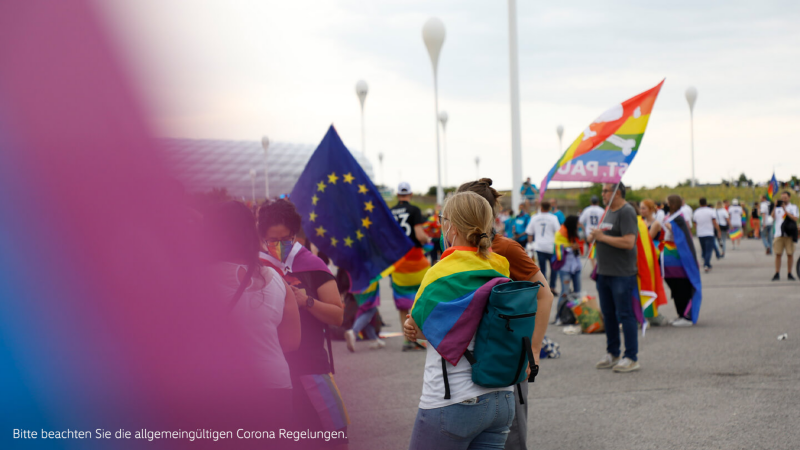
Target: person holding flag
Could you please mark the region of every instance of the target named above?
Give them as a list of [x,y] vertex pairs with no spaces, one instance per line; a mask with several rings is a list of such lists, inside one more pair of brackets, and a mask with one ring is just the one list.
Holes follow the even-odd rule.
[[664,274],[664,279],[671,290],[678,317],[671,325],[678,327],[687,327],[696,324],[702,299],[702,287],[698,262],[696,253],[689,229],[681,211],[683,200],[679,195],[672,194],[668,197],[669,215],[664,224],[666,231],[664,246],[661,256],[661,264]]

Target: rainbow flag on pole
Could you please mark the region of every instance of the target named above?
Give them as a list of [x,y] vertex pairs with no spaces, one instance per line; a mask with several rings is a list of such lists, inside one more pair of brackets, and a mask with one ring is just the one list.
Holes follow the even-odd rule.
[[770,181],[768,187],[767,194],[766,194],[769,202],[774,202],[778,192],[779,186],[776,178],[774,172],[772,178]]
[[473,247],[452,247],[443,253],[441,260],[427,271],[416,297],[411,312],[412,317],[429,342],[445,360],[456,366],[476,332],[492,289],[496,285],[509,281],[509,262],[503,257],[492,252],[487,260],[479,255]]
[[544,198],[544,194],[550,181],[577,181],[601,183],[618,183],[637,153],[647,126],[653,106],[663,84],[664,80],[653,88],[614,106],[602,114],[584,130],[565,152],[541,182],[540,198]]

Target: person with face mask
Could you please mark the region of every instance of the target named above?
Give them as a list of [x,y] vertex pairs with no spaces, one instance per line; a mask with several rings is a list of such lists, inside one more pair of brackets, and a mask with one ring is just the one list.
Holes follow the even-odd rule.
[[[265,240],[266,252],[261,253],[261,262],[273,268],[282,276],[294,293],[300,308],[301,340],[299,349],[284,354],[289,365],[293,389],[293,407],[296,418],[295,429],[303,429],[334,431],[344,431],[346,436],[347,415],[338,389],[333,378],[333,360],[328,326],[341,326],[344,310],[335,279],[326,264],[297,241],[301,226],[301,218],[290,199],[280,199],[261,206],[258,215],[258,233]],[[325,428],[319,414],[330,414],[332,411],[343,419],[332,423],[345,423],[345,427],[335,430]],[[320,386],[326,386],[326,391],[321,398],[331,395],[340,407],[333,411],[326,410],[324,405],[314,403],[319,397]],[[341,439],[336,444],[341,445]]]

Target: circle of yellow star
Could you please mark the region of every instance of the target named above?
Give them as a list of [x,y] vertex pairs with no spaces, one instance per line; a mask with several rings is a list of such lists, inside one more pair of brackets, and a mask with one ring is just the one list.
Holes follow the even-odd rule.
[[336,246],[338,242],[338,241],[335,237],[331,237],[331,245],[335,247],[336,247]]
[[368,193],[369,191],[366,185],[364,184],[360,184],[359,186],[358,184],[359,190],[358,192],[364,194]]
[[316,206],[319,199],[316,195],[313,195],[312,198],[312,205]]
[[325,234],[327,230],[326,230],[321,226],[320,226],[314,230],[316,230],[316,235],[321,237]]
[[365,205],[365,210],[371,213],[374,208],[372,201],[369,201],[364,203]]
[[344,239],[345,245],[345,246],[350,247],[352,247],[353,241],[349,236]]
[[349,183],[347,184],[352,184],[352,181],[356,178],[350,173],[348,173],[344,175],[344,182]]
[[358,231],[357,229],[356,234],[357,239],[361,240],[364,236],[362,232],[359,229]]
[[369,227],[372,223],[369,218],[370,217],[365,217],[367,218],[361,219],[362,223],[362,226],[367,229],[369,228]]
[[336,181],[340,178],[336,176],[335,172],[334,172],[329,175],[328,176],[328,182],[331,184],[336,184]]
[[317,184],[317,187],[318,191],[323,192],[324,192],[326,186],[324,182],[322,180],[321,182]]
[[309,216],[311,222],[314,222],[317,216],[317,214],[316,213],[312,211]]

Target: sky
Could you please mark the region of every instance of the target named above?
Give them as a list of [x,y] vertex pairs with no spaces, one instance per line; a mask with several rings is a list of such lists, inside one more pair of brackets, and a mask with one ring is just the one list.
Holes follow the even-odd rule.
[[[439,17],[447,28],[438,70],[439,109],[449,114],[446,132],[447,164],[442,176],[449,186],[480,177],[492,177],[495,188],[511,189],[511,131],[507,2],[463,0],[257,0],[115,0],[98,3],[151,112],[152,124],[163,137],[256,140],[267,134],[272,141],[317,144],[332,123],[350,150],[361,151],[361,115],[354,84],[362,78],[370,86],[365,105],[366,153],[376,169],[377,181],[392,186],[407,180],[416,193],[436,184],[436,129],[432,67],[422,39],[422,26],[429,17]],[[566,147],[603,111],[666,80],[650,119],[642,145],[623,181],[635,187],[672,185],[691,177],[690,114],[684,92],[691,85],[699,91],[694,113],[695,176],[702,184],[735,178],[743,172],[758,182],[769,180],[774,169],[779,180],[800,173],[800,152],[794,135],[800,122],[800,1],[599,1],[578,0],[570,2],[517,2],[523,175],[538,184]],[[561,149],[555,129],[559,124],[565,128]],[[378,153],[385,155],[380,170]]]

